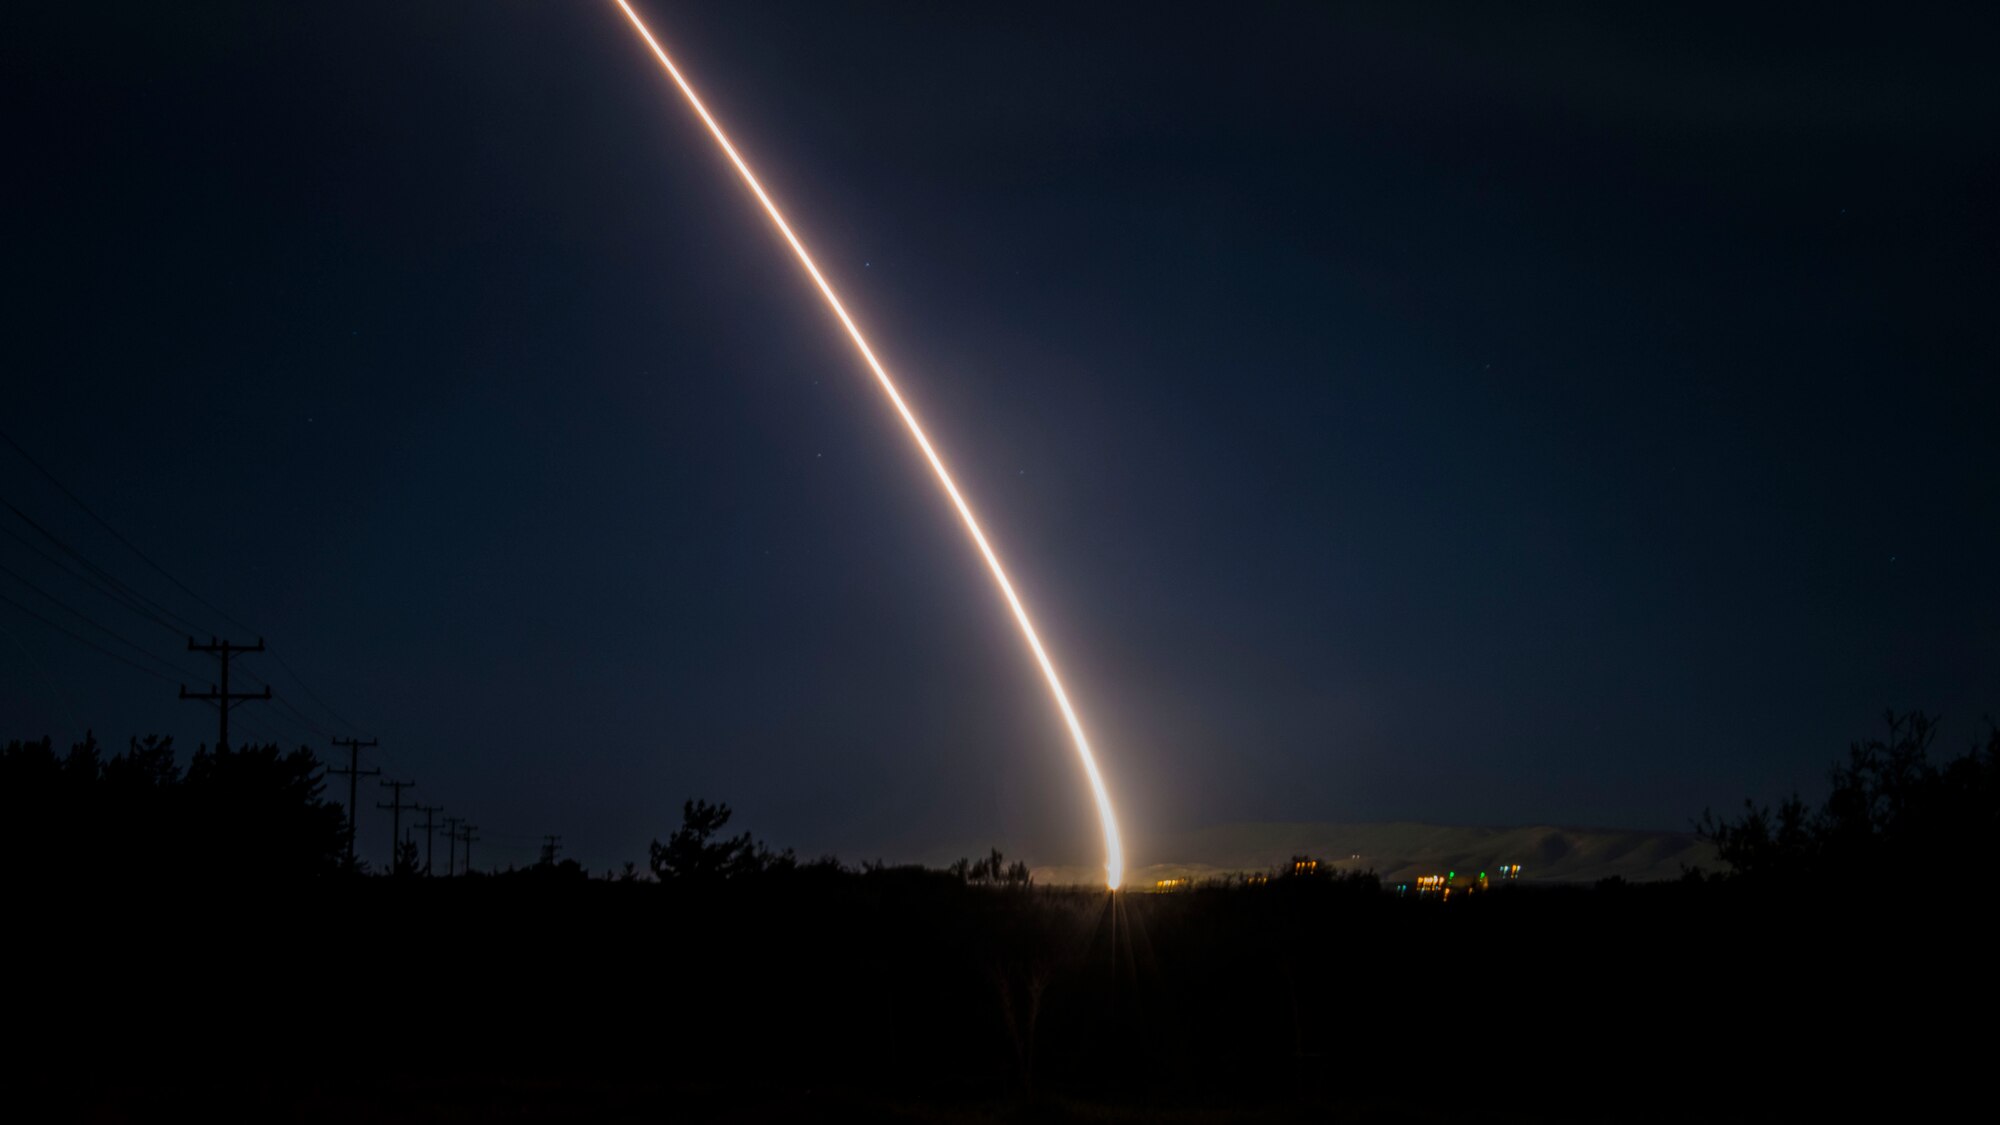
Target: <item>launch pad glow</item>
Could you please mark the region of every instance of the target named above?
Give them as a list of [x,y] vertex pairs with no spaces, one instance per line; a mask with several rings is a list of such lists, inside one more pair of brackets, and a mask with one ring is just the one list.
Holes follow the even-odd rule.
[[799,239],[739,153],[647,26],[626,0],[614,0],[679,89],[762,206],[773,225],[785,239],[864,359],[949,497],[1012,612],[1070,732],[1097,806],[1106,852],[1106,883],[1114,892],[1122,882],[1125,864],[1122,843],[1109,793],[1082,726],[1057,673],[999,559],[945,465],[888,374]]

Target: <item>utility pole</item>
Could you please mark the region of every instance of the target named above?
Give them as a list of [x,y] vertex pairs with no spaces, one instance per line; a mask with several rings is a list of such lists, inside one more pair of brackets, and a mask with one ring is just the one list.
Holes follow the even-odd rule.
[[469,876],[472,872],[471,858],[472,852],[472,844],[481,838],[475,835],[478,826],[467,823],[460,830],[460,840],[465,844],[465,873]]
[[377,768],[364,771],[358,768],[358,749],[378,747],[378,740],[373,738],[366,740],[332,738],[332,744],[337,747],[347,747],[350,751],[350,763],[347,769],[328,768],[328,774],[348,776],[350,785],[348,808],[348,826],[347,855],[349,869],[354,867],[355,833],[358,815],[356,784],[359,777],[379,775],[381,771]]
[[541,863],[552,868],[555,864],[555,860],[562,838],[558,835],[544,835],[544,844],[541,856]]
[[424,827],[426,834],[425,859],[424,873],[426,877],[430,877],[432,873],[431,857],[434,826],[433,818],[436,813],[443,811],[444,806],[411,805],[412,811],[424,813],[425,817]]
[[391,804],[377,804],[378,808],[392,809],[392,843],[389,871],[392,875],[396,873],[396,854],[401,842],[400,821],[402,790],[416,786],[415,782],[404,782],[384,780],[379,783],[382,787],[392,788],[394,794]]
[[458,837],[458,826],[463,822],[461,817],[447,817],[443,819],[447,827],[447,834],[449,851],[448,856],[447,877],[451,877],[455,873],[456,865],[456,848]]
[[198,645],[191,636],[187,645],[188,651],[218,655],[220,666],[220,689],[213,685],[206,693],[190,693],[184,684],[180,686],[180,698],[184,700],[197,700],[217,703],[220,719],[220,728],[216,746],[219,751],[228,744],[228,720],[230,711],[235,704],[248,700],[268,700],[273,697],[268,684],[261,693],[231,693],[229,689],[230,661],[232,656],[243,653],[266,651],[262,637],[254,646],[234,645],[225,640],[219,641],[212,637],[208,645]]

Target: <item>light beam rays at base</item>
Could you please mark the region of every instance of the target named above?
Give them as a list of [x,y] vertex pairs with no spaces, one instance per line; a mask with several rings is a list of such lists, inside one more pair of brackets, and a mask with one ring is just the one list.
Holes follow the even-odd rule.
[[687,100],[782,235],[867,364],[950,499],[1011,610],[1071,734],[1098,811],[1106,854],[1106,883],[1114,892],[1121,885],[1125,865],[1122,843],[1109,793],[1084,731],[1057,672],[995,552],[941,458],[879,360],[802,243],[747,164],[658,41],[627,0],[614,1]]

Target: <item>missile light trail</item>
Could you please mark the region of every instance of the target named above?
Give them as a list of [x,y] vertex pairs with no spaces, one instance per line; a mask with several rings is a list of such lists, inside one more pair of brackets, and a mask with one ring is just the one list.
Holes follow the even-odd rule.
[[614,1],[694,110],[796,256],[847,333],[928,462],[956,510],[1014,616],[1070,732],[1098,810],[1106,854],[1106,885],[1115,892],[1121,884],[1124,871],[1123,847],[1109,793],[1081,723],[1024,606],[964,496],[889,375],[800,240],[741,155],[628,0]]

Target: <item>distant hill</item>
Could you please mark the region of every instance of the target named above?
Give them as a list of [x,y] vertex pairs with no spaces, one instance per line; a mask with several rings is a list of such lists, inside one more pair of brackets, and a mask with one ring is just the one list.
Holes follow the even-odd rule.
[[[1386,884],[1454,870],[1462,874],[1494,870],[1503,864],[1521,864],[1523,882],[1588,883],[1617,875],[1631,882],[1679,878],[1685,866],[1717,867],[1712,847],[1691,833],[1539,825],[1522,827],[1464,827],[1405,822],[1351,824],[1309,823],[1226,823],[1148,846],[1149,856],[1162,861],[1128,872],[1127,886],[1140,890],[1168,878],[1205,878],[1275,869],[1297,854],[1313,855],[1346,870],[1374,870]],[[1092,884],[1103,878],[1097,868],[1052,865],[1033,871],[1038,884]]]

